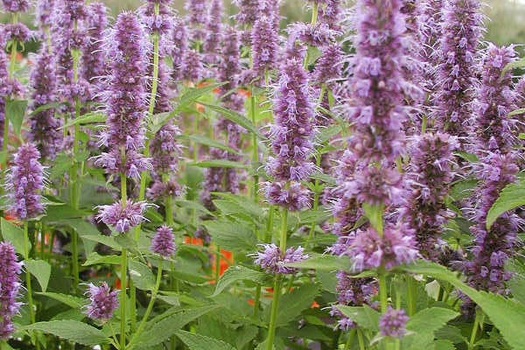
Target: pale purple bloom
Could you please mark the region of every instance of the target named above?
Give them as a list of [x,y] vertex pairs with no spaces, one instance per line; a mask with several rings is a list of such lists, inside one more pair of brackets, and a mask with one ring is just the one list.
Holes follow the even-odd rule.
[[91,303],[87,306],[86,313],[89,318],[103,322],[105,322],[111,319],[115,310],[119,306],[118,295],[118,290],[111,291],[107,283],[103,282],[98,287],[90,282],[87,293]]
[[174,80],[180,80],[182,77],[182,71],[183,59],[188,49],[188,41],[186,25],[181,19],[177,17],[174,21],[171,38],[172,45],[172,49],[170,54],[173,62],[173,71],[172,76]]
[[30,142],[19,147],[17,152],[14,157],[13,163],[6,178],[6,191],[10,200],[9,210],[15,214],[18,218],[23,220],[32,219],[44,212],[44,207],[41,194],[44,187],[45,178],[44,177],[44,170],[39,161],[40,154],[37,148]]
[[161,226],[163,227],[158,228],[152,240],[150,248],[152,252],[160,255],[166,258],[172,257],[175,253],[176,245],[175,247],[174,235],[173,231],[170,227],[166,226]]
[[102,205],[97,207],[98,211],[97,220],[100,221],[113,228],[118,232],[127,232],[132,227],[137,226],[147,219],[143,215],[146,209],[151,206],[145,202],[135,202],[129,199],[128,199],[124,206],[122,200],[110,205]]
[[401,215],[415,232],[418,248],[423,257],[436,261],[440,258],[439,242],[445,225],[454,214],[447,209],[446,198],[450,190],[455,174],[452,170],[454,157],[453,152],[460,146],[456,138],[440,132],[432,134],[428,133],[414,138],[411,151],[411,160],[408,171],[410,189],[407,195],[407,199],[401,210]]
[[202,41],[205,34],[201,27],[206,23],[206,0],[187,0],[184,8],[188,11],[188,22],[190,26],[191,30],[191,35],[192,39],[198,41]]
[[33,34],[25,24],[20,22],[18,23],[9,23],[4,25],[2,29],[4,33],[5,37],[7,41],[13,40],[22,43],[29,41],[32,37]]
[[404,310],[400,309],[393,309],[390,305],[387,310],[381,317],[379,322],[379,326],[381,335],[388,337],[396,338],[401,339],[406,333],[406,324],[409,319]]
[[252,44],[253,66],[253,70],[259,78],[264,77],[265,73],[270,71],[276,68],[279,43],[278,33],[274,30],[272,17],[262,16],[255,23],[252,33]]
[[292,24],[288,29],[289,37],[288,41],[289,40],[299,40],[309,45],[309,46],[318,47],[326,46],[334,43],[337,32],[333,31],[327,24],[323,23],[319,23],[315,25],[300,22]]
[[318,19],[320,23],[327,24],[331,29],[336,30],[340,30],[340,23],[343,17],[342,0],[325,0],[325,5],[319,7]]
[[107,8],[104,3],[98,2],[94,2],[89,5],[87,11],[88,14],[86,22],[87,29],[86,32],[87,35],[86,44],[83,50],[83,60],[82,71],[84,79],[92,85],[92,95],[97,95],[104,88],[101,78],[108,73],[107,67],[108,67],[107,57],[103,47],[104,33],[108,25]]
[[[171,0],[154,0],[152,1],[147,1],[147,3],[139,9],[139,13],[142,21],[146,28],[149,33],[158,33],[162,37],[170,33],[173,27],[173,11],[170,5]],[[155,13],[155,6],[158,6],[158,14]]]
[[180,70],[180,77],[185,80],[191,82],[196,83],[200,81],[204,76],[204,66],[203,66],[201,54],[195,50],[189,49],[184,52],[183,60],[181,64]]
[[[41,50],[34,66],[31,72],[30,80],[31,94],[32,100],[30,109],[34,111],[40,107],[56,101],[57,98],[56,93],[57,85],[54,55],[47,52],[47,48],[45,45]],[[33,114],[30,117],[30,130],[29,137],[39,150],[43,159],[54,159],[61,145],[63,133],[60,129],[61,124],[60,119],[55,117],[56,110],[53,108],[49,108]]]
[[40,28],[41,30],[52,25],[52,16],[55,6],[56,0],[38,0],[36,7],[36,23]]
[[482,15],[480,11],[480,0],[445,0],[443,7],[443,20],[442,33],[438,46],[440,62],[439,62],[436,80],[438,84],[438,90],[434,98],[436,109],[433,115],[433,119],[441,131],[445,131],[455,136],[467,136],[469,132],[469,118],[473,114],[472,105],[475,88],[478,83],[476,77],[476,54],[482,31]]
[[[336,43],[326,46],[322,47],[321,51],[321,55],[317,61],[313,73],[312,80],[318,84],[323,84],[332,85],[335,79],[337,79],[341,77],[343,65],[342,66],[343,53],[342,49],[340,45]],[[324,95],[327,97],[327,94]]]
[[310,256],[304,253],[304,249],[300,246],[296,248],[290,247],[283,253],[279,247],[272,243],[273,244],[265,244],[261,246],[265,249],[263,251],[256,254],[255,264],[259,265],[269,273],[280,274],[292,274],[296,272],[297,268],[287,267],[285,265],[289,263],[299,262],[305,260]]
[[206,31],[203,46],[203,51],[205,54],[205,59],[207,63],[215,64],[218,63],[219,56],[218,53],[222,39],[223,33],[223,26],[222,22],[223,12],[223,6],[222,4],[223,0],[211,0],[210,7],[206,24]]
[[3,6],[5,11],[10,12],[25,12],[29,9],[30,5],[30,1],[28,0],[2,0],[2,4]]
[[356,278],[344,270],[336,272],[337,282],[336,290],[338,295],[338,304],[357,306],[370,303],[372,298],[377,294],[377,282],[371,278]]
[[8,339],[10,335],[14,332],[14,327],[12,319],[19,311],[21,303],[17,301],[21,285],[19,275],[21,272],[21,263],[17,262],[16,252],[13,246],[10,242],[0,242],[0,326],[0,339]]

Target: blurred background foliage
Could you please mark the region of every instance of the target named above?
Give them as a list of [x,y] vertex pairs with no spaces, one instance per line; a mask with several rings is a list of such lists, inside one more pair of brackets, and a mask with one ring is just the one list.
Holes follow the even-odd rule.
[[[525,0],[485,0],[485,11],[487,18],[486,22],[487,28],[486,40],[491,41],[499,45],[506,45],[511,43],[520,44],[525,44]],[[285,26],[287,23],[301,20],[308,21],[309,15],[305,8],[306,0],[282,0],[282,14],[284,19],[282,23]],[[113,15],[123,10],[132,10],[144,3],[144,0],[102,0],[110,7]],[[180,13],[184,13],[184,2],[189,0],[174,0],[174,5]],[[225,5],[230,14],[235,13],[235,6],[231,5],[232,0],[224,0]],[[9,19],[4,15],[0,15],[0,19],[3,23]],[[26,18],[23,20],[29,24],[32,22],[32,18]],[[30,52],[34,50],[33,45],[30,44],[28,48]],[[523,52],[523,47],[518,49]]]

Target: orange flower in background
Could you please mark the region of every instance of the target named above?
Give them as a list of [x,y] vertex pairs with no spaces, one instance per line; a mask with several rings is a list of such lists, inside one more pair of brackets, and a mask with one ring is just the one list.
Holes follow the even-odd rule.
[[194,245],[203,246],[203,241],[201,238],[197,238],[188,236],[184,236],[184,243],[187,244]]
[[[234,263],[233,252],[221,249],[220,251],[219,268],[219,277],[223,275],[226,270]],[[211,264],[213,268],[213,271],[216,271],[217,266],[216,263],[216,255],[213,255]],[[215,284],[216,282],[215,280],[211,280],[209,284]]]
[[239,94],[247,98],[250,98],[251,96],[251,92],[249,90],[242,88],[240,88],[237,90]]

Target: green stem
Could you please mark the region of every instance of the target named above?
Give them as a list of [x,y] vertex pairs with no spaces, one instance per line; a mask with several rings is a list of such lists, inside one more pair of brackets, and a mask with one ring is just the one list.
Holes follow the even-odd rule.
[[[35,314],[33,298],[32,293],[31,276],[30,272],[26,268],[26,284],[28,304],[30,318],[31,324],[36,324],[36,318]],[[28,225],[28,221],[24,221],[24,250],[25,260],[29,259],[30,255],[30,250],[29,246],[30,242]],[[37,338],[35,342],[36,346],[36,349],[40,350],[40,344]]]
[[120,324],[120,348],[125,350],[126,340],[126,328],[127,322],[126,318],[127,300],[126,290],[127,284],[127,250],[122,248],[121,257],[121,279],[120,302],[120,319],[121,317]]
[[365,345],[362,332],[358,327],[357,331],[358,339],[360,350],[365,350]]
[[350,332],[350,333],[344,347],[344,350],[350,350],[351,345],[353,341],[354,337],[356,333],[356,329],[352,329]]
[[407,288],[408,308],[408,316],[411,317],[415,314],[416,310],[416,286],[415,281],[412,276],[407,276]]
[[473,350],[475,347],[475,343],[479,326],[480,324],[482,312],[480,310],[476,310],[476,314],[474,323],[472,329],[470,340],[468,344],[468,350]]
[[253,313],[253,317],[255,320],[258,316],[259,309],[260,305],[260,299],[261,295],[262,287],[259,283],[256,288],[255,294],[254,305]]
[[217,284],[219,280],[220,274],[220,261],[221,257],[220,248],[218,245],[216,249],[217,249],[215,259],[215,283]]
[[311,23],[311,24],[315,26],[317,24],[318,14],[318,9],[319,3],[317,2],[313,2],[312,14]]
[[270,205],[269,209],[267,225],[266,230],[266,236],[264,240],[265,243],[267,243],[271,241],[272,240],[273,226],[273,221],[275,209],[276,208],[272,205]]
[[384,313],[387,311],[388,300],[387,292],[387,288],[386,273],[384,269],[384,267],[380,267],[379,272],[378,270],[379,288],[380,304],[381,308],[381,312]]
[[144,315],[138,328],[128,345],[127,350],[131,350],[135,346],[135,342],[142,333],[153,307],[157,297],[160,285],[162,278],[163,267],[163,262],[161,262],[157,270],[157,275],[155,287],[154,287],[150,301]]
[[282,255],[285,252],[287,244],[287,235],[288,221],[288,217],[289,211],[285,208],[283,208],[282,211],[281,229],[280,244],[280,248]]
[[269,324],[268,335],[266,341],[266,350],[272,350],[274,345],[275,333],[277,317],[278,309],[281,293],[282,283],[282,279],[280,275],[276,275],[274,284],[274,288],[272,304]]

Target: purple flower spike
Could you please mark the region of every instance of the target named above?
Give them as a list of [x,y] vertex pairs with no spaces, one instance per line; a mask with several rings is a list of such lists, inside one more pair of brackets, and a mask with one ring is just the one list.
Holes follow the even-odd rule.
[[90,4],[87,10],[88,16],[87,21],[87,34],[88,38],[84,48],[82,72],[85,80],[93,85],[93,95],[97,95],[104,88],[101,85],[101,78],[107,74],[107,66],[106,55],[103,46],[103,35],[108,25],[107,8],[104,3],[99,2],[95,2]]
[[284,254],[282,253],[281,249],[272,243],[263,245],[264,251],[257,253],[254,263],[259,265],[269,273],[280,274],[292,274],[298,271],[294,268],[283,266],[288,263],[299,262],[305,260],[310,256],[304,253],[304,249],[301,247],[295,248],[291,247],[286,250]]
[[188,36],[186,26],[182,19],[176,18],[173,25],[171,42],[172,40],[172,50],[170,54],[172,58],[173,62],[173,71],[172,76],[174,80],[179,80],[182,78],[181,73],[183,63],[183,59],[188,48]]
[[174,234],[171,228],[167,226],[163,226],[158,228],[156,233],[152,240],[151,247],[151,251],[164,257],[169,258],[175,254],[175,250],[176,248],[174,238]]
[[99,212],[97,216],[98,221],[100,221],[113,228],[118,232],[127,232],[132,227],[137,226],[147,219],[143,215],[146,209],[151,206],[145,202],[134,202],[128,199],[124,207],[120,201],[110,205],[106,205],[98,206],[97,208]]
[[381,335],[388,337],[396,338],[401,339],[406,333],[406,324],[409,319],[404,310],[400,309],[394,309],[389,306],[387,310],[381,317],[379,323],[380,331]]
[[206,54],[206,62],[213,64],[219,63],[218,62],[219,57],[218,53],[223,34],[222,32],[223,30],[222,20],[223,14],[223,6],[222,4],[223,0],[212,0],[209,11],[208,18],[206,25],[206,32],[204,41],[203,45],[203,49]]
[[36,7],[36,24],[42,29],[52,26],[52,16],[54,9],[56,0],[38,0]]
[[90,304],[87,306],[86,313],[89,318],[103,322],[105,322],[111,319],[115,310],[119,306],[118,295],[118,290],[111,291],[107,283],[103,282],[100,286],[96,286],[90,282],[88,290],[86,293],[90,300]]
[[6,12],[25,12],[29,9],[30,5],[30,4],[29,0],[2,0],[2,4]]
[[[32,89],[32,103],[30,107],[33,112],[40,107],[56,101],[56,92],[57,84],[54,55],[47,52],[47,47],[43,46],[31,73],[30,82],[30,86]],[[60,119],[55,117],[56,109],[50,108],[31,115],[30,120],[31,129],[29,134],[32,142],[36,145],[40,152],[43,159],[54,159],[59,148],[62,142],[62,131],[59,129],[61,125]]]
[[14,327],[11,319],[18,313],[21,303],[17,301],[21,284],[18,276],[21,272],[21,268],[22,264],[17,261],[16,253],[14,248],[10,242],[0,242],[0,327],[0,339],[8,339],[10,335],[14,332]]
[[40,153],[36,147],[30,143],[21,145],[14,157],[13,165],[8,174],[6,180],[6,189],[11,203],[9,208],[18,218],[23,220],[32,219],[44,212],[44,206],[42,203],[42,197],[41,193],[44,188],[44,170],[39,161]]
[[255,23],[252,33],[253,65],[253,70],[259,78],[264,78],[265,72],[273,70],[276,67],[279,41],[278,34],[274,29],[273,24],[273,19],[270,17],[260,17]]
[[322,53],[317,62],[314,70],[312,80],[319,84],[326,84],[331,85],[335,79],[341,78],[342,68],[342,64],[343,52],[341,47],[337,44],[332,44],[322,48]]
[[472,113],[472,103],[475,91],[472,87],[477,85],[476,76],[476,53],[482,31],[482,15],[480,11],[480,0],[445,0],[443,8],[443,18],[442,35],[438,46],[440,61],[437,73],[437,80],[439,87],[434,99],[436,110],[433,117],[440,130],[446,131],[455,136],[468,136],[468,121]]

